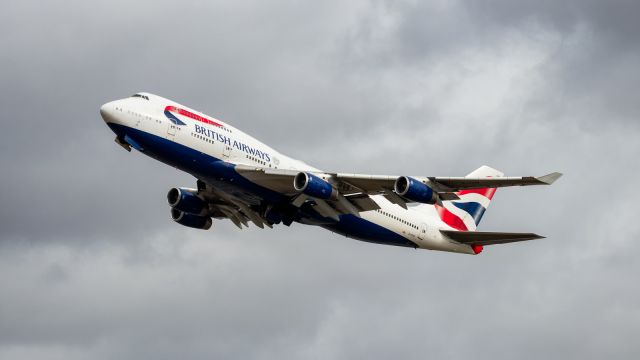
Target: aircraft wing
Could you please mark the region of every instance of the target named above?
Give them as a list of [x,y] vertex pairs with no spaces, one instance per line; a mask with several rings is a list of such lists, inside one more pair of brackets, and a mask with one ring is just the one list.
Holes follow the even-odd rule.
[[266,168],[250,165],[240,164],[236,164],[235,168],[236,172],[251,181],[257,184],[270,189],[286,195],[296,195],[297,193],[293,186],[293,180],[300,171],[281,169]]
[[[508,187],[513,186],[544,185],[550,185],[563,175],[561,173],[556,172],[541,176],[480,178],[464,177],[414,177],[431,186],[436,192],[454,192],[467,189]],[[382,194],[392,190],[395,182],[399,176],[338,173],[328,173],[339,191],[346,195],[353,193]],[[267,168],[238,164],[235,169],[244,176],[250,179],[254,179],[266,183],[267,187],[273,187],[280,188],[282,193],[292,192],[292,180],[300,171]]]
[[[525,177],[499,177],[491,178],[453,177],[414,177],[429,185],[438,192],[454,192],[467,189],[507,187],[514,186],[543,185],[550,185],[563,175],[561,173],[556,172],[538,177],[529,176]],[[339,173],[334,175],[338,180],[348,183],[369,193],[384,192],[388,189],[393,189],[394,184],[398,176],[363,175],[359,174],[345,174]]]
[[[243,164],[236,164],[235,169],[242,176],[259,185],[292,197],[292,204],[300,206],[308,200],[313,200],[316,211],[324,216],[337,219],[338,215],[350,213],[358,216],[359,211],[374,210],[380,208],[368,195],[383,195],[389,201],[405,208],[412,201],[401,196],[394,191],[394,185],[399,176],[338,173],[312,173],[330,183],[335,190],[335,196],[330,199],[317,199],[298,192],[294,187],[294,178],[301,172],[296,170],[275,169]],[[455,200],[459,198],[455,193],[461,190],[480,188],[492,188],[514,186],[541,185],[547,185],[551,184],[560,177],[561,173],[553,173],[540,177],[498,177],[490,178],[460,177],[412,177],[430,187],[438,194],[438,201]]]
[[484,246],[531,240],[540,239],[545,237],[531,233],[519,233],[497,232],[462,231],[440,230],[440,232],[451,239],[460,243],[472,245],[480,245]]
[[[455,193],[461,190],[483,188],[493,188],[515,186],[540,185],[550,185],[563,175],[557,172],[539,177],[497,177],[493,178],[453,177],[413,177],[431,187],[438,195],[440,201],[455,200],[460,199]],[[371,175],[355,174],[337,173],[332,175],[342,187],[350,191],[360,192],[368,194],[383,194],[389,201],[405,208],[407,202],[412,202],[395,193],[394,189],[394,185],[399,176]]]
[[550,185],[563,175],[557,172],[555,172],[543,176],[537,177],[530,176],[524,177],[505,177],[485,178],[455,177],[428,177],[429,181],[446,187],[456,191],[468,189],[483,188],[493,188],[515,186],[542,185]]

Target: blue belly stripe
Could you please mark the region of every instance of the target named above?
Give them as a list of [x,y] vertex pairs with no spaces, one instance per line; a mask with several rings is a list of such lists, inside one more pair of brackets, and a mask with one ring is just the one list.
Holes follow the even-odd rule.
[[349,214],[340,216],[340,222],[330,225],[322,225],[322,227],[354,239],[373,243],[398,246],[418,248],[416,244],[399,234],[379,225],[356,216]]

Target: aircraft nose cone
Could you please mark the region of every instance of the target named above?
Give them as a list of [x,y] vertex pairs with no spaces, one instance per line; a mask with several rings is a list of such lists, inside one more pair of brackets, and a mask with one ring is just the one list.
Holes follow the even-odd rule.
[[105,104],[100,107],[100,114],[104,121],[108,123],[116,121],[115,120],[115,116],[114,111],[115,113],[115,108],[112,102],[110,102]]

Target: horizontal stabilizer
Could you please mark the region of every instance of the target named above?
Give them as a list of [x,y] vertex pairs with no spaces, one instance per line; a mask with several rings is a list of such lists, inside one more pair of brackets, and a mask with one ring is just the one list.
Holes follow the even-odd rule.
[[472,245],[480,245],[484,246],[531,240],[540,239],[545,237],[531,233],[519,233],[497,232],[487,232],[465,231],[440,230],[440,232],[451,239],[460,243]]

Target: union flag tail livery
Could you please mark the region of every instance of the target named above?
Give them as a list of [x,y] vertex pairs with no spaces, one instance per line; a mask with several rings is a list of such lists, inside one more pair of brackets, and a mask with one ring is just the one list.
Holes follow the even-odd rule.
[[[453,229],[461,231],[475,231],[490,203],[497,189],[495,188],[479,188],[477,189],[471,189],[454,192],[460,199],[434,205],[440,218],[444,224]],[[503,173],[488,166],[482,166],[469,174],[464,178],[498,178],[503,177]]]
[[[531,233],[480,232],[475,231],[498,187],[553,184],[562,174],[553,173],[540,177],[504,177],[502,173],[485,165],[464,177],[435,177],[372,175],[329,172],[318,169],[281,153],[225,122],[206,115],[165,98],[147,93],[137,93],[130,97],[106,103],[100,109],[101,117],[116,135],[115,142],[128,151],[134,149],[154,159],[193,175],[197,181],[195,187],[170,188],[167,195],[171,217],[177,223],[190,228],[206,230],[212,227],[214,220],[227,219],[240,229],[252,224],[261,228],[282,224],[288,227],[293,223],[319,226],[351,238],[373,243],[470,254],[479,254],[484,246],[542,238]],[[302,136],[306,134],[288,134],[283,136]]]

